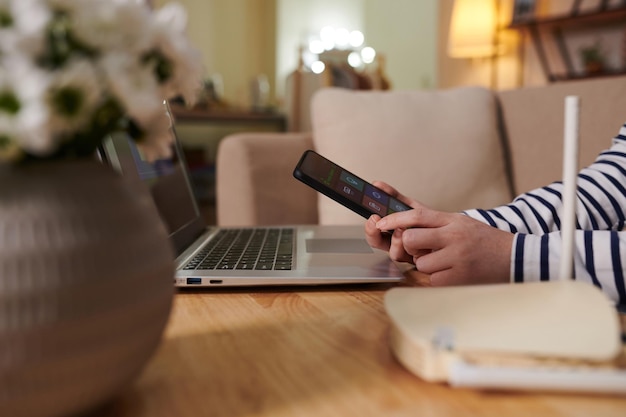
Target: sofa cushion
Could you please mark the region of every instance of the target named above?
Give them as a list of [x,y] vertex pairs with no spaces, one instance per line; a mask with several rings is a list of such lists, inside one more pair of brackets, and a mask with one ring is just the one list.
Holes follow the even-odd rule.
[[[503,145],[499,134],[497,104],[492,92],[479,86],[437,91],[356,91],[334,88],[321,89],[313,96],[312,111],[313,142],[317,151],[365,180],[382,180],[392,185],[402,192],[434,208],[446,211],[456,211],[477,207],[488,208],[510,201],[512,196],[506,169]],[[362,222],[362,218],[323,196],[318,197],[319,220],[320,224],[350,224]]]
[[513,176],[516,193],[522,193],[548,184],[562,178],[563,150],[564,102],[566,96],[575,95],[580,98],[579,143],[579,169],[587,166],[594,162],[600,152],[611,146],[611,139],[615,136],[626,119],[626,76],[560,82],[540,87],[531,87],[499,92],[498,94],[511,155]]

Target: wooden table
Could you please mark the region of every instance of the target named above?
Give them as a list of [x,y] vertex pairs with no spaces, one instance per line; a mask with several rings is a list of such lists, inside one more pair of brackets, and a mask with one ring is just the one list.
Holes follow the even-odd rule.
[[127,392],[98,413],[97,417],[222,416],[234,417],[253,416],[374,416],[378,417],[397,416],[595,416],[626,416],[626,397],[477,391],[427,383],[412,375],[396,362],[388,347],[389,320],[382,304],[387,284],[338,288],[282,289],[262,289],[180,292],[176,295],[174,307],[162,344],[140,377]]

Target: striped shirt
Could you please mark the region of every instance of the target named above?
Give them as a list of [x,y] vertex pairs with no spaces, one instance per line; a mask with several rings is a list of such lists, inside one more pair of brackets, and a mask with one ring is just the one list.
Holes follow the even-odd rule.
[[[581,170],[578,175],[576,226],[574,256],[574,274],[576,279],[590,282],[600,288],[616,303],[626,306],[626,230],[622,232],[626,217],[626,123],[613,140],[612,147],[599,155],[593,164]],[[560,218],[563,186],[562,182],[556,182],[547,186],[519,195],[512,203],[489,210],[475,209],[464,212],[471,217],[497,228],[515,233],[511,257],[511,282],[545,281],[559,278],[561,246]]]

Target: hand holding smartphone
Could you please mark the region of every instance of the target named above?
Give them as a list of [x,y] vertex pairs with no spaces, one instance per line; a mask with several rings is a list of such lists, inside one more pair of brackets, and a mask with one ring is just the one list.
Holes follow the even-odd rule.
[[303,154],[293,172],[294,177],[332,199],[365,218],[369,218],[373,214],[377,214],[382,217],[395,212],[410,210],[411,208],[383,191],[312,150],[307,150]]

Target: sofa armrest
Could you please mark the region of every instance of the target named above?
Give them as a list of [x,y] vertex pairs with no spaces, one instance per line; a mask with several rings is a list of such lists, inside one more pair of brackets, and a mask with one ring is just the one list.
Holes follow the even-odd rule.
[[317,197],[316,192],[293,178],[292,172],[302,153],[313,147],[311,133],[238,133],[227,136],[220,142],[216,160],[216,199],[217,223],[222,226],[274,225],[284,224],[317,224]]

